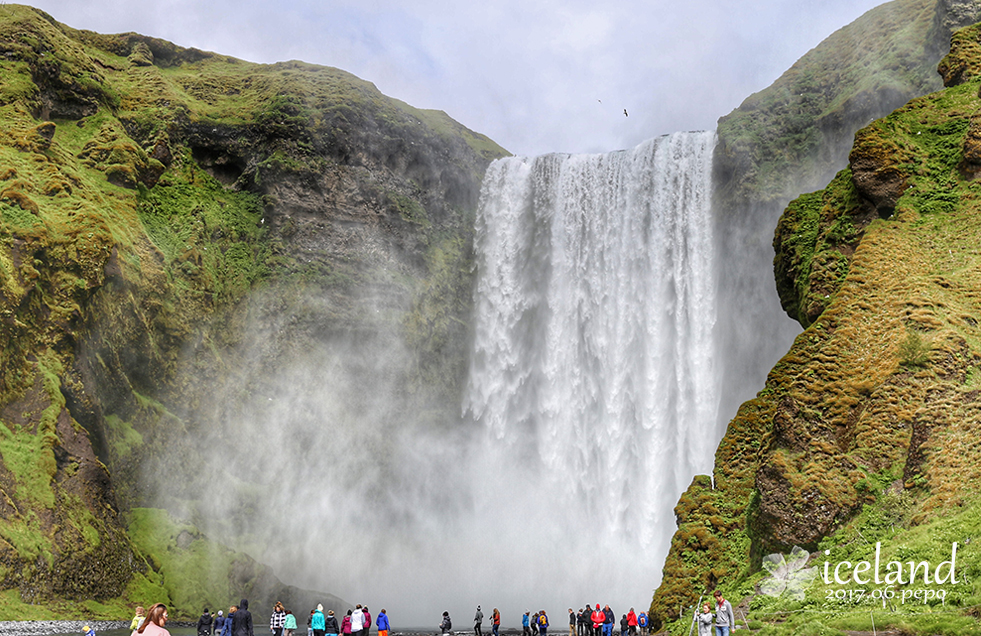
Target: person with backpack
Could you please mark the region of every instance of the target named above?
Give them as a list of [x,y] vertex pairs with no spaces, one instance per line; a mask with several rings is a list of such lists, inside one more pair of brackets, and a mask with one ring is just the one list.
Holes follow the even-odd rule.
[[204,612],[199,618],[197,622],[197,632],[198,636],[210,636],[212,630],[213,618],[209,612],[208,608],[204,608]]
[[641,612],[638,616],[638,624],[640,631],[640,636],[648,636],[648,618],[646,612]]
[[547,629],[549,625],[548,618],[544,609],[539,612],[537,624],[539,629],[540,636],[547,636]]
[[447,634],[451,631],[452,627],[452,622],[450,617],[448,611],[444,611],[442,615],[442,619],[439,627],[442,634]]

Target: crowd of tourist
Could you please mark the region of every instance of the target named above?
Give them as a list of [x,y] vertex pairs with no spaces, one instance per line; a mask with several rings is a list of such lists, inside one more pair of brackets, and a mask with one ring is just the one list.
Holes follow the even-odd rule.
[[[588,604],[578,610],[568,609],[569,636],[613,636],[619,625],[618,636],[650,636],[650,621],[646,612],[636,613],[633,607],[618,620],[609,605],[602,606],[598,603],[593,607]],[[326,611],[321,603],[306,616],[307,636],[369,636],[372,625],[372,614],[366,605],[358,604],[338,619],[333,608]],[[255,636],[253,620],[247,599],[242,599],[238,605],[229,606],[227,614],[221,609],[213,616],[207,607],[197,622],[197,636]],[[735,623],[732,606],[717,589],[714,593],[716,603],[714,615],[710,603],[705,603],[693,619],[701,636],[728,636]],[[157,603],[148,610],[138,606],[130,626],[133,636],[170,636],[166,628],[168,617],[167,606]],[[269,629],[273,636],[293,636],[298,627],[296,614],[277,601],[270,616]],[[545,610],[526,611],[521,618],[523,636],[548,636],[550,621]],[[381,609],[375,620],[378,636],[389,636],[390,624],[386,609]],[[443,611],[438,628],[443,635],[452,632],[452,621],[448,611]],[[484,615],[479,604],[474,617],[474,636],[483,636],[482,627]],[[491,629],[493,636],[499,636],[501,613],[494,607],[491,616]]]

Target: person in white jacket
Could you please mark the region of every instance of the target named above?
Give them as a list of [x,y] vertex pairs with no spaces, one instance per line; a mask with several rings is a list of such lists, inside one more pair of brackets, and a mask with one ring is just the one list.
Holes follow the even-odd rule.
[[362,609],[362,605],[358,604],[351,616],[351,632],[352,636],[357,636],[362,630],[364,626],[364,615]]
[[696,617],[698,628],[698,636],[712,636],[713,628],[713,616],[711,612],[709,604],[706,603],[702,605],[701,611]]

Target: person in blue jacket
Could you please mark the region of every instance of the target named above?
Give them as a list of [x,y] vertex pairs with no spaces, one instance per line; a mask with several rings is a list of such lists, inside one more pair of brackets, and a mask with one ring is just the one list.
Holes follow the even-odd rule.
[[311,626],[315,636],[324,636],[326,627],[322,604],[318,604],[311,618]]
[[376,624],[379,636],[387,636],[390,629],[390,625],[386,610],[382,608],[376,619]]

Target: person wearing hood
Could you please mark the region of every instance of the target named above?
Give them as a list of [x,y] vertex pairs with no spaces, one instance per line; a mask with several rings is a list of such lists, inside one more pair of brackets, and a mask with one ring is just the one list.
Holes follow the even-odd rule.
[[310,622],[311,627],[315,636],[324,636],[326,629],[326,621],[323,612],[323,608],[322,604],[318,604],[316,609],[312,612]]
[[348,609],[346,615],[342,618],[341,625],[341,632],[347,636],[352,634],[352,610]]
[[254,636],[253,619],[251,613],[248,609],[248,600],[243,598],[240,602],[237,611],[233,614],[231,636]]
[[196,628],[198,636],[210,636],[213,626],[213,618],[209,612],[209,608],[204,608],[203,614],[199,618],[197,622],[197,628]]

